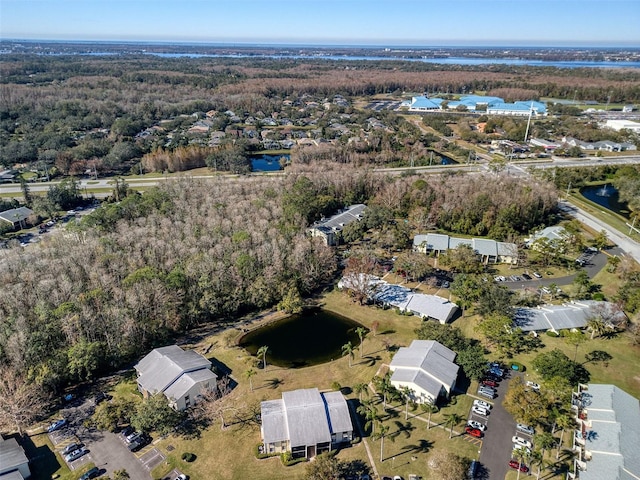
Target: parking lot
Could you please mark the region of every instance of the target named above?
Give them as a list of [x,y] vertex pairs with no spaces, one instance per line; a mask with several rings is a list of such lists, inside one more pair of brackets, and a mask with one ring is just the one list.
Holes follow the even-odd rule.
[[152,443],[135,453],[130,452],[122,435],[83,427],[83,421],[94,412],[95,401],[91,398],[63,408],[60,412],[61,417],[67,420],[67,425],[55,431],[48,434],[56,452],[64,462],[64,456],[61,452],[69,445],[76,443],[82,445],[88,452],[76,460],[66,462],[72,471],[82,470],[87,464],[92,463],[104,471],[104,474],[112,476],[116,470],[125,469],[132,480],[149,480],[151,477],[149,472],[163,461],[165,457]]

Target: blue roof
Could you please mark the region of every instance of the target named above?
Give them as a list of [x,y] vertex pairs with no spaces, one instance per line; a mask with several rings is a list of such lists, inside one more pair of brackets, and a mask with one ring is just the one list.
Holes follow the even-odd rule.
[[490,96],[470,95],[466,96],[462,96],[460,99],[461,102],[466,105],[470,105],[482,104],[491,105],[495,103],[502,103],[504,102],[503,98]]
[[499,103],[493,104],[488,108],[493,109],[503,110],[516,111],[529,111],[531,107],[530,108],[530,103],[525,104],[523,103]]
[[439,98],[432,98],[432,99],[422,96],[413,97],[410,107],[411,108],[439,109],[440,105],[443,100]]
[[536,101],[516,101],[515,104],[523,104],[527,106],[527,108],[533,107],[538,113],[545,113],[546,111],[546,104],[542,102]]

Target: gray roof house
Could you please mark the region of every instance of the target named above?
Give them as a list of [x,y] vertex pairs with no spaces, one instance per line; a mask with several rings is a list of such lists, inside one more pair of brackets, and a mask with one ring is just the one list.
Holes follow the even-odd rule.
[[561,226],[551,226],[543,229],[534,233],[531,237],[525,240],[525,243],[527,246],[535,249],[535,242],[540,239],[544,238],[548,241],[561,241],[565,240],[569,237],[569,233]]
[[0,212],[0,220],[11,224],[13,228],[22,227],[25,220],[35,212],[27,207],[20,207],[18,208],[12,209]]
[[584,480],[630,480],[640,478],[640,404],[638,400],[618,387],[608,384],[589,384],[580,386],[577,393],[573,393],[572,410],[578,426],[573,439],[573,449],[577,454],[575,460],[575,473],[570,473],[568,478]]
[[500,242],[490,239],[479,238],[465,239],[442,234],[429,233],[416,235],[413,241],[413,249],[420,252],[427,253],[433,252],[438,255],[452,249],[455,249],[462,245],[467,245],[475,251],[483,263],[509,263],[513,264],[517,263],[518,257],[518,249],[516,244],[510,243]]
[[431,340],[414,340],[409,347],[401,347],[394,356],[389,367],[392,372],[391,384],[398,389],[408,387],[412,393],[412,400],[418,403],[435,403],[440,396],[448,397],[456,382],[459,366],[454,363],[456,353],[438,342]]
[[0,434],[0,480],[22,480],[32,476],[28,465],[29,461],[24,451],[15,438],[4,439]]
[[353,437],[353,427],[348,407],[344,396],[338,391],[320,393],[317,388],[311,388],[286,392],[282,393],[282,399],[265,401],[261,402],[261,431],[265,453],[275,453],[290,452],[294,458],[312,458],[321,453],[329,451],[341,443],[351,441]]
[[609,302],[588,300],[581,300],[561,305],[546,305],[535,308],[520,307],[515,310],[513,322],[515,326],[526,332],[533,331],[551,331],[558,332],[564,329],[585,328],[590,318],[595,315],[601,316],[609,322],[616,323],[626,320],[626,314],[615,305]]
[[339,234],[343,227],[353,222],[361,219],[366,208],[365,204],[356,204],[348,207],[339,213],[329,218],[314,223],[308,230],[309,234],[314,237],[321,237],[327,245],[333,246],[339,244]]
[[134,367],[138,375],[138,389],[145,397],[159,393],[163,393],[167,398],[171,406],[177,410],[184,410],[198,401],[202,396],[203,390],[211,390],[216,388],[217,375],[211,371],[211,362],[197,352],[190,350],[184,350],[175,344],[155,349],[142,359]]

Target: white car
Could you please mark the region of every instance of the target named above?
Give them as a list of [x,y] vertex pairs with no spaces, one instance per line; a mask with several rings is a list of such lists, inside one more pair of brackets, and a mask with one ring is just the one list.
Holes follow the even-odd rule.
[[529,441],[523,438],[516,435],[512,437],[512,442],[516,445],[523,447],[530,448],[532,447],[532,443]]
[[481,407],[475,406],[472,407],[472,412],[482,416],[487,416],[489,413],[490,412],[486,409]]
[[531,454],[531,450],[528,448],[517,444],[513,444],[513,452],[523,451],[527,453],[527,454]]
[[540,389],[540,385],[537,383],[531,381],[527,381],[526,384],[526,386],[536,391],[539,391]]
[[476,421],[471,420],[467,422],[467,425],[471,427],[479,430],[484,432],[486,429],[486,425]]
[[492,407],[493,406],[489,403],[481,400],[474,400],[473,403],[474,406],[476,406],[490,410]]
[[522,432],[527,434],[532,435],[534,434],[534,428],[530,426],[523,424],[518,423],[517,425],[516,423],[516,429]]

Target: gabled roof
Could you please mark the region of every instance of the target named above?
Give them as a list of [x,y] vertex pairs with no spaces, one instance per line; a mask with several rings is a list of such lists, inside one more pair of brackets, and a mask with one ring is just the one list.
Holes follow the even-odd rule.
[[165,397],[177,400],[187,394],[191,388],[198,384],[202,384],[208,382],[210,386],[214,386],[217,379],[217,375],[207,368],[202,368],[202,369],[182,374],[177,380],[164,390]]
[[331,433],[351,431],[353,428],[346,400],[341,392],[335,391],[323,393],[322,396],[324,399],[329,421],[329,429]]
[[531,245],[537,240],[541,238],[547,238],[549,241],[554,240],[562,240],[567,238],[569,234],[564,228],[564,227],[556,225],[557,226],[553,226],[547,227],[542,230],[536,232],[526,241],[527,245]]
[[497,256],[498,253],[497,248],[497,243],[495,240],[475,238],[472,241],[472,248],[479,254],[485,256]]
[[265,444],[286,441],[289,437],[285,413],[284,403],[282,399],[261,402],[261,417],[263,437]]
[[188,372],[192,372],[202,369],[209,369],[211,366],[211,362],[196,352],[191,350],[184,350],[176,345],[171,345],[155,349],[146,356],[134,367],[138,373],[138,383],[147,391],[153,393],[163,392],[183,374]]
[[[414,383],[424,390],[431,393],[433,389],[432,381],[437,380],[448,392],[455,381],[460,367],[453,362],[457,354],[438,342],[431,340],[414,340],[409,347],[401,347],[394,356],[389,368],[394,372],[391,378],[392,382],[402,382],[401,378],[408,378],[406,373],[399,372],[404,369],[414,372]],[[419,371],[427,377],[418,376]],[[438,388],[435,397],[441,389]]]
[[[441,323],[447,323],[458,309],[458,305],[446,299],[435,295],[421,294],[409,294],[404,301],[400,302],[394,305],[403,310],[409,310],[416,313],[422,317],[429,317],[437,320]],[[377,294],[375,299],[378,299]]]
[[361,218],[367,205],[361,204],[356,204],[348,207],[343,211],[325,220],[313,224],[312,228],[322,230],[326,229],[333,231],[340,231],[345,226]]

